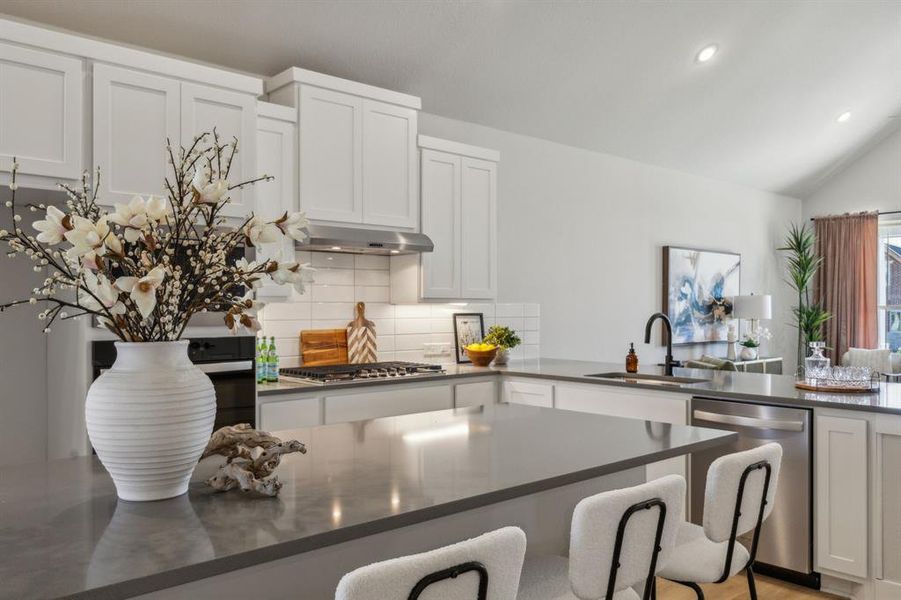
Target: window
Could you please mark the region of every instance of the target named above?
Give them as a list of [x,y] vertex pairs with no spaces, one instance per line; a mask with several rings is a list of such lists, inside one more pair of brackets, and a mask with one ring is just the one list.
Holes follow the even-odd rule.
[[887,347],[896,352],[901,346],[901,220],[886,221],[880,221],[879,228],[878,296],[879,342],[881,347]]

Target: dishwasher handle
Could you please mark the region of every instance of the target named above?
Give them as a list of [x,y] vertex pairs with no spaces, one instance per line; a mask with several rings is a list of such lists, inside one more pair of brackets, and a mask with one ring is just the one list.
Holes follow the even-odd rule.
[[804,421],[797,420],[780,420],[766,419],[736,415],[728,415],[724,414],[698,410],[693,410],[693,419],[722,424],[739,426],[748,428],[798,432],[804,431]]

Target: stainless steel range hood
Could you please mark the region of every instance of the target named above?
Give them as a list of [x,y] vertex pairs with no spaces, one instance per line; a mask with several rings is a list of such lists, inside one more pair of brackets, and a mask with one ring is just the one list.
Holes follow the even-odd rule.
[[319,225],[309,225],[309,238],[304,241],[296,243],[296,250],[343,252],[355,254],[373,254],[388,255],[411,254],[434,251],[434,245],[428,236],[420,233]]

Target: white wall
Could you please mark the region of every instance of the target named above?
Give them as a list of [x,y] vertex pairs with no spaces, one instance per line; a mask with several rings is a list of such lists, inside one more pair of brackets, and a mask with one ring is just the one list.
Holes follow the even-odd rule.
[[875,210],[886,211],[901,210],[901,130],[900,128],[869,151],[828,180],[823,186],[803,202],[804,218],[823,215]]
[[[785,356],[789,369],[795,354],[795,330],[790,327],[791,292],[783,280],[783,266],[777,248],[788,224],[801,219],[801,204],[798,200],[511,133],[424,113],[420,117],[420,133],[499,150],[499,301],[524,300],[541,304],[541,352],[543,356],[621,362],[633,340],[644,364],[661,360],[664,353],[655,330],[651,349],[642,343],[646,318],[661,307],[662,245],[679,245],[735,251],[742,254],[741,291],[774,294],[774,319],[768,325],[777,334],[764,353]],[[682,357],[701,354],[702,346],[679,349]],[[724,354],[723,347],[710,349]]]

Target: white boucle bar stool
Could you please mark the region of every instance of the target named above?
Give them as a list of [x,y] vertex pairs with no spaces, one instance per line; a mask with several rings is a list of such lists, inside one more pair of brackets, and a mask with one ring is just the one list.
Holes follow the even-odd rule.
[[[753,568],[762,523],[772,511],[782,459],[782,447],[777,443],[770,443],[753,449],[720,457],[713,462],[708,470],[704,502],[703,527],[684,522],[680,525],[674,550],[659,572],[659,576],[693,588],[699,600],[705,599],[699,583],[720,583],[745,569],[751,598],[757,600]],[[750,551],[737,541],[737,536],[754,530]]]
[[665,560],[674,545],[683,509],[686,485],[684,477],[671,475],[638,486],[606,492],[583,499],[575,508],[571,527],[570,558],[552,556],[548,557],[529,558],[524,565],[518,600],[639,600],[639,595],[631,586],[644,583],[643,600],[656,598],[655,575],[658,569],[658,560]]
[[338,584],[335,600],[515,600],[526,547],[526,535],[518,527],[505,527],[468,540],[423,553],[388,560],[359,568],[345,575]]

